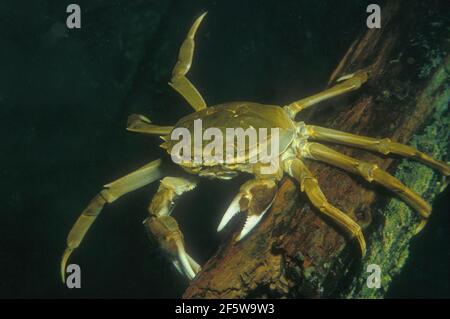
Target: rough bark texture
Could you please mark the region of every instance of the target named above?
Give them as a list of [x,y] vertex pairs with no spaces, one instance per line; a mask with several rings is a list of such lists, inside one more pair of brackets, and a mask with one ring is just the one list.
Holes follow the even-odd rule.
[[[347,239],[333,224],[309,205],[306,198],[291,179],[285,178],[280,185],[280,189],[271,211],[247,240],[237,243],[231,237],[206,264],[199,275],[184,293],[185,298],[313,297],[382,297],[389,286],[392,276],[399,272],[408,255],[409,244],[419,220],[416,213],[385,190],[344,172],[319,163],[307,162],[330,202],[353,217],[363,226],[368,246],[368,255],[360,261],[356,245]],[[432,5],[409,1],[389,1],[383,8],[381,29],[369,30],[354,42],[332,76],[331,81],[342,75],[370,66],[370,81],[360,91],[315,108],[308,116],[307,122],[371,137],[389,137],[396,141],[410,144],[438,159],[447,160],[450,117],[448,113],[450,57],[446,55],[449,43],[445,41],[445,24],[439,19],[446,19]],[[392,157],[386,157],[349,148],[331,146],[345,154],[378,164],[381,168],[386,169],[430,202],[442,189],[439,174],[420,164]],[[382,289],[369,289],[366,285],[366,266],[373,263],[382,267]]]

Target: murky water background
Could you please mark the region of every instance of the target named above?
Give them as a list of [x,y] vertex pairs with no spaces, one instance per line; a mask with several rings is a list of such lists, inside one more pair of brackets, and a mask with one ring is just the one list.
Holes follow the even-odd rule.
[[[59,281],[59,259],[64,248],[67,232],[83,208],[104,183],[115,179],[149,161],[166,155],[158,147],[160,140],[125,132],[126,115],[133,112],[145,113],[156,123],[169,125],[190,112],[190,108],[167,84],[179,45],[195,16],[207,9],[209,13],[197,35],[197,48],[190,77],[210,104],[233,100],[250,100],[281,105],[317,91],[325,85],[330,74],[350,44],[365,25],[367,1],[247,1],[77,1],[82,9],[82,30],[67,30],[65,7],[74,1],[1,1],[0,6],[0,115],[2,120],[1,183],[3,199],[0,211],[0,297],[58,297],[65,296],[106,297],[179,297],[187,284],[148,243],[141,221],[145,218],[148,204],[158,185],[154,184],[128,195],[106,208],[73,258],[82,268],[82,290],[68,290]],[[394,280],[388,297],[450,297],[450,236],[449,189],[436,202],[434,213],[427,228],[414,240],[411,255],[403,273]],[[223,212],[244,178],[225,182],[203,180],[196,191],[182,198],[175,213],[185,234],[188,249],[202,264],[216,251],[222,239],[215,230]]]

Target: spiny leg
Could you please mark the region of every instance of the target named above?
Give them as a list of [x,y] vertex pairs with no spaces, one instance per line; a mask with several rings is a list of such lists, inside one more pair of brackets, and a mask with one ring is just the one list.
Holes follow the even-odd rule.
[[388,138],[381,139],[371,138],[343,132],[336,130],[315,126],[307,125],[306,124],[304,132],[305,137],[314,139],[319,141],[323,141],[346,145],[376,152],[386,155],[391,153],[406,157],[415,159],[439,171],[446,176],[450,176],[450,166],[423,153],[414,148],[404,144],[393,142]]
[[183,235],[175,219],[170,216],[174,206],[175,202],[184,192],[192,190],[196,185],[194,182],[185,178],[175,177],[165,177],[161,182],[160,186],[156,194],[153,198],[149,207],[149,212],[150,216],[143,222],[150,236],[157,241],[160,247],[168,256],[178,271],[186,276],[192,280],[200,270],[200,266],[186,253],[184,243]]
[[292,103],[284,107],[292,119],[294,119],[297,113],[311,106],[326,100],[358,89],[368,80],[368,76],[367,72],[361,70],[351,74],[342,77],[337,80],[338,82],[342,82],[330,88],[316,94]]
[[311,203],[323,213],[331,218],[345,231],[353,237],[357,239],[362,256],[364,256],[366,252],[366,243],[360,226],[347,215],[329,203],[320,188],[316,179],[305,165],[300,159],[292,159],[286,161],[285,167],[285,171],[299,182],[302,191],[305,192]]
[[182,95],[187,102],[197,111],[206,108],[206,104],[203,98],[194,85],[190,82],[186,76],[185,76],[191,67],[195,45],[194,38],[196,32],[206,13],[206,12],[199,16],[195,21],[188,33],[186,38],[182,44],[179,51],[178,60],[172,72],[172,77],[169,85]]
[[385,171],[381,169],[375,164],[370,163],[358,160],[345,155],[323,145],[316,143],[305,143],[302,150],[301,155],[313,159],[324,162],[363,177],[365,179],[370,182],[375,182],[394,192],[404,201],[419,213],[423,219],[427,219],[431,212],[431,206],[423,200],[420,196],[404,185],[397,179]]
[[60,268],[62,281],[65,282],[65,276],[66,266],[70,256],[75,249],[80,245],[87,232],[99,214],[106,203],[112,203],[120,197],[125,194],[142,187],[162,177],[161,166],[161,160],[155,160],[135,171],[111,183],[104,185],[104,189],[100,193],[95,196],[81,214],[73,226],[67,237],[67,246],[62,257]]
[[216,231],[221,231],[238,212],[247,212],[247,217],[246,222],[241,232],[237,238],[238,241],[245,237],[260,221],[273,202],[277,191],[277,187],[276,180],[272,178],[256,178],[248,181],[241,186],[239,192],[235,197],[224,215]]

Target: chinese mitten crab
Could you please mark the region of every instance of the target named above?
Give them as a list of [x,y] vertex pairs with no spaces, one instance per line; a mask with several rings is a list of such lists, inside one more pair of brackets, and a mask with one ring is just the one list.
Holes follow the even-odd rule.
[[[232,178],[241,172],[250,173],[255,177],[242,185],[239,192],[225,213],[218,227],[219,232],[238,212],[247,212],[246,222],[236,240],[242,239],[257,225],[272,203],[277,191],[277,184],[285,173],[296,179],[312,204],[321,212],[329,217],[351,237],[355,237],[364,256],[366,247],[361,227],[349,216],[328,202],[316,180],[302,160],[309,159],[323,162],[362,177],[369,182],[375,182],[392,191],[419,213],[424,225],[431,212],[431,207],[419,196],[394,177],[373,164],[349,157],[323,145],[319,142],[337,143],[383,154],[391,153],[418,160],[448,176],[450,172],[449,166],[409,146],[393,142],[389,138],[379,139],[360,136],[331,129],[309,125],[295,119],[299,112],[324,100],[358,89],[368,78],[367,72],[359,71],[340,78],[336,85],[324,91],[282,107],[248,102],[230,102],[208,107],[202,96],[186,76],[191,66],[194,49],[194,36],[206,13],[203,13],[193,24],[179,51],[178,60],[173,70],[170,86],[183,96],[195,112],[181,119],[173,126],[158,126],[142,115],[130,115],[127,129],[134,132],[160,136],[165,142],[160,146],[173,156],[179,137],[175,132],[179,129],[195,134],[196,124],[201,119],[203,134],[212,129],[224,133],[228,128],[255,129],[259,135],[275,130],[280,134],[271,133],[265,136],[266,141],[270,138],[278,144],[278,149],[272,155],[279,164],[274,170],[263,172],[263,163],[249,160],[251,156],[259,155],[263,150],[261,139],[254,145],[250,144],[244,148],[245,153],[223,162],[215,156],[206,158],[191,156],[177,163],[187,172],[186,177],[162,177],[161,160],[156,160],[107,185],[94,197],[78,219],[68,235],[67,246],[61,261],[61,274],[64,281],[66,265],[71,254],[80,244],[86,233],[106,203],[112,203],[123,195],[160,179],[160,185],[149,206],[149,217],[143,222],[146,228],[179,271],[191,280],[201,268],[185,250],[183,235],[171,213],[175,202],[182,194],[196,187],[195,176],[223,179]],[[223,148],[236,146],[234,140]],[[193,148],[202,147],[207,143],[203,141]]]

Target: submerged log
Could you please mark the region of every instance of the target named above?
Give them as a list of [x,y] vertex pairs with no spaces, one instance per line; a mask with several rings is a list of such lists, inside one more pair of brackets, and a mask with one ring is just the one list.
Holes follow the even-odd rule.
[[[267,216],[246,240],[237,243],[233,240],[238,231],[225,242],[216,254],[204,266],[201,272],[184,293],[184,298],[339,297],[382,297],[386,292],[393,276],[399,272],[408,256],[410,241],[419,222],[418,214],[387,191],[337,169],[314,162],[306,162],[316,176],[329,202],[351,215],[363,227],[368,246],[367,256],[361,260],[356,244],[351,241],[329,220],[313,209],[294,181],[288,177],[283,180],[273,206]],[[443,2],[388,1],[382,12],[382,28],[369,30],[354,42],[331,76],[330,83],[340,76],[369,66],[370,80],[363,88],[347,97],[343,97],[316,108],[308,116],[307,122],[371,137],[389,137],[395,141],[412,145],[438,159],[447,160],[450,120],[448,112],[450,56],[444,56],[449,43],[445,38],[445,10]],[[386,157],[367,152],[339,146],[330,146],[348,155],[377,164],[391,173],[431,203],[442,188],[439,174],[421,164],[392,157]],[[366,284],[368,264],[378,264],[382,271],[381,289],[369,289]]]

